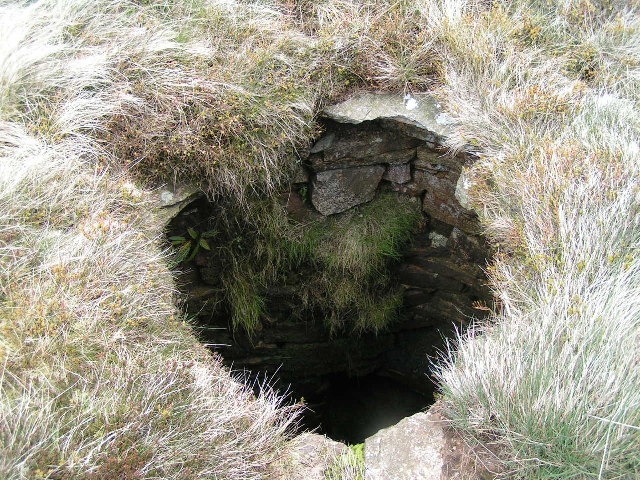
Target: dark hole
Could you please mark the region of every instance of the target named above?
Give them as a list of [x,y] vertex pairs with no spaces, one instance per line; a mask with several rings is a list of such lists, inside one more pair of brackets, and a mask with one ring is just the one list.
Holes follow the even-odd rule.
[[[225,287],[218,274],[228,267],[218,256],[239,234],[233,230],[234,220],[222,216],[220,205],[201,199],[188,206],[169,226],[168,235],[179,240],[177,247],[186,242],[196,243],[194,237],[212,231],[217,232],[198,253],[180,264],[177,283],[188,298],[187,310],[193,317],[202,341],[222,357],[224,364],[233,370],[246,372],[250,385],[264,385],[264,379],[292,403],[302,401],[306,406],[300,429],[314,431],[341,442],[356,444],[409,416],[427,409],[434,401],[435,386],[429,377],[434,359],[446,347],[444,339],[452,337],[455,328],[463,329],[470,317],[484,314],[491,299],[490,292],[484,287],[482,270],[477,266],[485,264],[486,252],[481,239],[451,229],[446,247],[432,245],[432,231],[425,226],[415,234],[402,259],[390,268],[390,276],[403,286],[403,301],[396,320],[380,332],[353,333],[347,329],[331,332],[324,323],[322,309],[310,310],[301,319],[294,315],[299,306],[291,297],[287,282],[295,285],[302,272],[292,270],[280,285],[269,285],[264,292],[266,312],[259,329],[252,335],[231,325],[231,309],[218,295]],[[307,274],[314,275],[316,271],[309,267]],[[253,232],[239,232],[246,236]]]
[[402,419],[421,411],[433,403],[433,394],[419,393],[408,386],[396,380],[375,374],[358,377],[350,377],[345,374],[336,374],[328,378],[328,388],[304,398],[308,407],[303,420],[303,427],[326,435],[335,440],[351,444],[361,443],[379,430],[393,425]]
[[[304,161],[310,181],[303,175],[274,198],[281,208],[270,213],[269,202],[256,202],[250,215],[228,198],[198,199],[173,220],[167,229],[176,250],[183,249],[178,285],[188,299],[186,307],[201,331],[201,339],[223,358],[223,363],[235,371],[245,371],[254,385],[263,385],[265,380],[295,403],[303,399],[307,407],[301,427],[349,444],[361,443],[376,432],[429,407],[433,403],[432,362],[447,346],[445,341],[466,328],[472,318],[485,316],[493,302],[483,269],[491,253],[473,216],[456,203],[455,190],[462,165],[470,159],[444,156],[442,148],[412,136],[411,126],[372,122],[357,126],[326,123],[327,145],[333,145],[331,155],[319,150]],[[377,185],[373,202],[394,197],[399,201],[397,214],[383,209],[367,209],[370,202],[327,218],[314,209],[313,195],[318,173],[335,168],[334,159],[363,159],[363,149],[372,153],[370,158],[398,158],[400,165],[410,162],[411,180],[392,176]],[[401,216],[408,210],[401,206],[416,206],[416,220],[401,253],[387,254],[382,275],[354,275],[334,261],[335,251],[309,255],[307,249],[316,249],[361,225],[358,220],[366,214],[374,224],[385,225],[378,214]],[[297,230],[277,241],[273,237],[274,225],[284,225],[274,212],[284,212],[292,223],[317,236],[293,249],[290,244]],[[385,327],[359,330],[350,321],[361,312],[370,312],[371,324]],[[272,276],[259,274],[278,262],[280,253],[304,259],[283,263]],[[359,240],[365,245],[375,244],[388,252],[388,243],[371,234]],[[388,230],[388,240],[397,237],[404,227],[402,223]],[[241,324],[242,318],[248,318],[255,331],[248,334]],[[342,218],[351,228],[337,227],[333,220]],[[361,179],[347,175],[350,167],[342,169],[351,183]],[[360,279],[360,284],[350,283],[351,278]]]

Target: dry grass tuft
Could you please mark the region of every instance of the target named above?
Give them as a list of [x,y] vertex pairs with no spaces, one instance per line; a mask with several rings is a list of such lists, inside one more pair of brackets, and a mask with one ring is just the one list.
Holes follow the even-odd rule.
[[443,391],[455,423],[480,438],[490,437],[502,443],[509,474],[519,478],[635,478],[639,473],[640,378],[636,369],[640,294],[636,277],[640,268],[638,208],[639,161],[637,140],[640,129],[636,83],[640,46],[630,34],[638,27],[638,12],[630,5],[612,2],[505,2],[475,10],[473,17],[460,13],[478,7],[461,1],[452,9],[433,9],[430,20],[445,49],[445,80],[442,91],[460,124],[451,140],[452,149],[475,148],[480,158],[467,174],[472,185],[471,193],[490,237],[495,241],[500,251],[491,269],[493,287],[503,307],[486,325],[480,325],[458,341],[457,352],[451,352],[440,371]]
[[190,90],[176,63],[182,57],[196,56],[196,44],[181,44],[156,12],[157,4],[142,7],[128,2],[44,1],[3,6],[0,10],[2,38],[0,88],[0,358],[2,363],[0,394],[0,477],[5,478],[123,479],[160,478],[190,479],[221,476],[237,479],[264,478],[286,440],[286,430],[296,418],[294,410],[281,406],[279,398],[268,390],[255,397],[200,346],[176,309],[174,287],[156,238],[161,234],[152,213],[149,192],[133,184],[127,173],[115,168],[121,162],[99,138],[110,137],[113,119],[154,108],[152,100],[136,95],[136,82],[153,82],[154,102],[167,105]]

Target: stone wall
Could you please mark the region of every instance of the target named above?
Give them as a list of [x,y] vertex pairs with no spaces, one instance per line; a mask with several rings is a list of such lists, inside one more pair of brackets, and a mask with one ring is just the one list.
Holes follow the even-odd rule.
[[[483,304],[492,301],[483,271],[489,254],[474,214],[460,205],[455,196],[456,187],[463,165],[473,160],[469,155],[450,156],[443,146],[449,128],[436,103],[428,97],[418,97],[418,109],[408,111],[406,99],[399,96],[370,95],[325,110],[324,133],[311,147],[303,159],[291,191],[283,195],[292,216],[299,215],[301,210],[312,208],[323,215],[334,215],[371,200],[382,191],[392,191],[399,195],[410,196],[421,202],[425,222],[393,271],[394,279],[404,287],[404,304],[399,320],[383,333],[354,336],[348,332],[331,335],[320,321],[290,320],[286,309],[274,318],[265,320],[259,332],[252,338],[230,329],[226,318],[213,317],[207,302],[211,290],[217,287],[202,281],[205,276],[196,272],[183,279],[190,297],[188,308],[209,326],[205,339],[235,368],[275,375],[284,383],[293,382],[299,394],[319,389],[327,375],[338,372],[360,375],[376,372],[401,379],[419,389],[430,388],[424,377],[429,370],[429,356],[434,356],[453,329],[466,325],[471,317],[483,315]],[[274,304],[287,297],[287,285],[273,287],[271,294]],[[297,194],[302,190],[310,192],[311,207]]]

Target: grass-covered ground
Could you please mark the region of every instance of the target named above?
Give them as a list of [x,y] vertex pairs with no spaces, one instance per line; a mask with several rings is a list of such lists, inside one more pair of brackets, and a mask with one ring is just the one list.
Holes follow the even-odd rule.
[[640,477],[640,297],[639,214],[640,126],[640,21],[637,1],[541,1],[399,0],[256,1],[44,0],[0,2],[0,476],[10,479],[271,478],[270,466],[288,444],[285,429],[295,416],[268,392],[256,399],[200,346],[179,312],[157,221],[149,211],[151,188],[166,180],[190,181],[250,212],[253,200],[272,196],[295,167],[295,153],[316,134],[315,117],[320,108],[358,88],[412,92],[434,90],[458,123],[449,147],[475,149],[479,159],[467,174],[470,197],[499,253],[490,271],[499,306],[490,320],[459,341],[440,369],[444,399],[453,422],[472,437],[497,441],[508,476],[540,479]]

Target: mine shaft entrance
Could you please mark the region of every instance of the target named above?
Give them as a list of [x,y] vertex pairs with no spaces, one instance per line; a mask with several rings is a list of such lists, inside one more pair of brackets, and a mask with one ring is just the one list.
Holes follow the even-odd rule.
[[222,198],[212,201],[202,198],[190,204],[172,220],[167,230],[176,250],[183,249],[177,281],[202,338],[234,370],[246,372],[250,383],[263,384],[265,378],[292,401],[304,400],[308,407],[302,426],[345,442],[358,443],[377,431],[429,406],[433,400],[432,363],[456,330],[464,329],[471,319],[484,315],[493,301],[484,272],[490,253],[474,214],[460,206],[455,197],[456,184],[466,156],[448,156],[435,137],[417,138],[385,121],[359,125],[325,124],[326,134],[314,144],[290,187],[274,198],[257,200],[240,208]]
[[427,377],[421,392],[398,380],[379,374],[371,374],[359,377],[351,377],[343,373],[329,376],[326,380],[326,388],[304,398],[307,408],[303,421],[303,427],[307,430],[316,431],[338,441],[349,444],[361,443],[379,430],[393,425],[402,419],[424,410],[435,400]]
[[[457,328],[463,328],[470,318],[482,313],[473,306],[491,301],[481,269],[483,256],[481,244],[458,230],[435,222],[422,224],[405,247],[402,258],[390,266],[394,284],[401,285],[402,301],[396,320],[380,331],[354,333],[348,329],[332,331],[322,320],[320,312],[310,311],[310,318],[300,319],[283,298],[290,294],[287,285],[272,285],[265,304],[272,314],[264,319],[258,330],[250,334],[230,322],[230,309],[224,306],[218,295],[225,285],[210,273],[216,248],[215,238],[209,240],[209,250],[201,248],[191,260],[181,263],[178,284],[187,299],[187,309],[194,319],[201,339],[223,358],[223,363],[243,376],[250,385],[264,385],[266,381],[292,402],[303,401],[306,407],[300,427],[306,430],[314,430],[336,440],[348,443],[360,443],[380,429],[393,425],[403,418],[429,408],[436,388],[430,375],[432,363]],[[215,213],[217,207],[204,198],[187,206],[172,224],[168,235],[175,237],[191,228],[199,231],[209,231],[210,226],[202,220]]]

